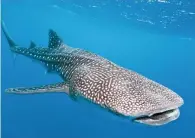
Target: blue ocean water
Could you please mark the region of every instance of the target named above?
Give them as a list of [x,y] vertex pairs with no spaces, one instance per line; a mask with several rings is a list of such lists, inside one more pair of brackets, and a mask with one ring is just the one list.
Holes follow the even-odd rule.
[[31,95],[13,95],[4,93],[5,88],[34,86],[53,83],[61,81],[60,77],[54,74],[45,74],[45,68],[41,65],[23,56],[18,56],[14,61],[14,54],[10,52],[8,44],[3,34],[1,47],[2,51],[2,88],[1,92],[2,98],[2,138],[92,138],[128,138],[132,137],[141,138],[165,138],[173,137],[182,138],[186,137],[191,138],[195,138],[195,112],[194,108],[195,104],[195,29],[195,2],[192,0],[132,0],[47,0],[2,0],[2,18],[5,23],[10,35],[18,45],[28,47],[32,39],[37,45],[46,47],[48,44],[48,29],[53,29],[62,37],[65,43],[73,47],[85,49],[98,54],[126,68],[131,69],[168,87],[175,91],[183,98],[185,103],[181,108],[181,115],[179,119],[166,125],[158,127],[152,127],[145,125],[132,123],[131,120],[127,120],[116,116],[89,103],[74,102],[65,94],[60,93]]

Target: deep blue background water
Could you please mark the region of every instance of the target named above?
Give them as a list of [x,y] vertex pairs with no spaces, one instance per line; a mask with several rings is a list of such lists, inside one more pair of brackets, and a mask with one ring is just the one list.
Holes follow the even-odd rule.
[[91,104],[83,102],[74,102],[65,94],[59,93],[36,95],[12,95],[4,93],[5,89],[10,87],[31,86],[53,83],[57,82],[61,80],[56,74],[49,74],[45,75],[45,70],[43,66],[22,56],[17,56],[16,61],[12,60],[14,56],[10,51],[4,36],[2,36],[2,119],[2,138],[90,138],[128,138],[132,137],[141,138],[163,138],[173,137],[182,138],[186,137],[191,138],[195,138],[195,112],[194,108],[195,104],[195,18],[195,2],[192,0],[185,0],[181,1],[175,0],[164,2],[140,0],[141,1],[115,0],[59,0],[44,0],[40,1],[36,0],[32,1],[28,0],[2,0],[2,17],[10,34],[17,44],[21,46],[28,47],[32,39],[38,45],[47,47],[48,41],[48,29],[53,28],[63,39],[70,46],[89,50],[102,56],[122,66],[140,73],[172,89],[182,96],[185,102],[181,109],[181,115],[178,120],[160,127],[151,127],[144,125],[132,123],[130,120],[126,120],[115,116],[108,112]]

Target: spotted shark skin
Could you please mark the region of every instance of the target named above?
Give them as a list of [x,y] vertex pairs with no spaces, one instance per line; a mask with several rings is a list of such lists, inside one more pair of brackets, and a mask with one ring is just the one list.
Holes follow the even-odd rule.
[[[125,116],[138,117],[138,119],[134,119],[138,122],[150,125],[162,125],[177,119],[179,116],[179,107],[184,103],[182,98],[177,94],[168,88],[137,73],[131,70],[126,69],[98,55],[88,51],[77,48],[73,48],[64,44],[62,39],[58,36],[56,32],[50,29],[49,32],[49,41],[48,48],[35,46],[37,45],[32,41],[29,48],[19,47],[11,38],[8,34],[4,26],[3,25],[2,29],[9,44],[12,52],[23,55],[29,58],[39,61],[47,68],[48,72],[54,72],[60,75],[63,81],[59,83],[40,86],[29,88],[12,88],[6,89],[6,92],[20,94],[32,94],[48,92],[66,92],[71,98],[76,99],[79,95],[117,114]],[[160,113],[160,117],[157,116],[156,113]]]

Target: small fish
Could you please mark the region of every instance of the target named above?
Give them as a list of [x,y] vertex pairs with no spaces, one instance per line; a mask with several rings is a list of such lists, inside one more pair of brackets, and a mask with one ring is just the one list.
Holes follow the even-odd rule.
[[39,61],[45,66],[48,72],[53,72],[60,75],[63,81],[59,83],[39,86],[28,88],[22,88],[24,87],[6,89],[6,92],[20,94],[30,94],[56,92],[64,92],[76,102],[80,96],[110,111],[115,114],[133,118],[133,121],[153,126],[166,124],[178,118],[180,114],[179,108],[184,102],[180,96],[168,88],[137,73],[131,70],[126,69],[96,54],[77,48],[73,48],[65,44],[55,31],[51,29],[49,31],[49,42],[47,48],[39,47],[32,41],[28,48],[18,46],[11,38],[8,34],[2,22],[2,29],[8,42],[12,52],[23,55],[34,60]]

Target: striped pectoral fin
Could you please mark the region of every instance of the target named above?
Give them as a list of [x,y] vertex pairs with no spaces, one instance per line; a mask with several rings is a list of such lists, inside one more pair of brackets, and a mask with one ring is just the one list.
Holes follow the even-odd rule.
[[45,85],[33,87],[28,87],[24,88],[26,87],[11,88],[4,90],[8,93],[23,94],[34,94],[43,93],[58,92],[64,92],[68,94],[69,94],[69,85],[63,82],[64,83],[60,83]]

